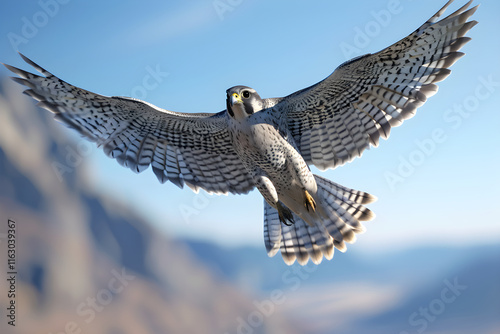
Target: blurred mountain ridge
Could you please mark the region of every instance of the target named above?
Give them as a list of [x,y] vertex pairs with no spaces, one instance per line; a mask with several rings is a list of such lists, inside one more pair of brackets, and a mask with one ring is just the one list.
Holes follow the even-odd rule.
[[[281,311],[304,323],[309,324],[308,330],[312,333],[330,333],[335,325],[336,332],[349,334],[362,333],[420,333],[426,323],[425,333],[500,333],[500,244],[457,247],[434,246],[409,248],[398,252],[378,252],[371,256],[352,249],[345,253],[337,252],[331,261],[326,261],[319,266],[307,265],[308,269],[301,272],[286,266],[279,257],[269,259],[263,250],[255,247],[228,248],[197,240],[187,240],[186,243],[201,260],[215,272],[238,285],[242,289],[251,287],[253,292],[266,297],[275,289],[285,291],[289,303],[284,304]],[[442,290],[455,282],[459,286],[466,287],[452,303],[440,302]],[[301,278],[299,288],[293,291],[289,282],[285,279],[287,271]],[[426,320],[424,309],[430,306],[435,308],[444,305],[444,312],[435,315],[431,312],[429,316],[433,321]],[[359,302],[345,305],[351,299]],[[365,309],[364,305],[373,305],[373,308]],[[323,323],[320,327],[313,326],[317,322]]]

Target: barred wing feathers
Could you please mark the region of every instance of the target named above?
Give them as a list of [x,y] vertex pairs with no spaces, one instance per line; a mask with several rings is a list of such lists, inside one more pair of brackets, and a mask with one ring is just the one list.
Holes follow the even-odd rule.
[[24,93],[39,101],[38,105],[54,113],[56,119],[75,129],[85,137],[103,147],[105,153],[133,171],[139,173],[151,166],[159,181],[163,183],[169,180],[181,188],[186,184],[197,193],[199,187],[214,193],[246,193],[253,189],[253,182],[232,147],[231,138],[227,130],[227,112],[200,114],[179,113],[161,109],[146,102],[130,98],[102,96],[71,85],[53,75],[22,55],[24,60],[44,75],[39,76],[8,65],[4,65],[20,77],[13,79],[29,88]]
[[334,168],[360,156],[369,145],[378,146],[380,137],[387,139],[392,128],[401,125],[403,121],[414,116],[416,109],[424,104],[428,98],[436,93],[439,88],[434,84],[445,79],[451,72],[448,68],[464,55],[459,51],[471,38],[463,36],[478,22],[466,20],[476,11],[477,7],[469,8],[471,1],[444,19],[438,20],[453,0],[451,0],[429,20],[414,32],[405,38],[380,52],[356,58],[342,65],[323,81],[286,97],[274,109],[282,112],[281,122],[289,128],[300,151],[305,160],[321,169]]

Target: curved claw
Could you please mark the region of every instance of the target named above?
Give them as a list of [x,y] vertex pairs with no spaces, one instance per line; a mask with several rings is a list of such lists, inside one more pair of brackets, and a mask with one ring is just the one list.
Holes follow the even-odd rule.
[[308,212],[310,207],[314,213],[316,210],[316,203],[313,198],[308,192],[309,191],[305,190],[305,203],[304,203],[307,210],[308,210]]
[[281,222],[286,225],[289,226],[293,225],[295,223],[292,212],[288,208],[281,204],[281,202],[278,202],[277,205],[277,209],[279,217],[280,222]]

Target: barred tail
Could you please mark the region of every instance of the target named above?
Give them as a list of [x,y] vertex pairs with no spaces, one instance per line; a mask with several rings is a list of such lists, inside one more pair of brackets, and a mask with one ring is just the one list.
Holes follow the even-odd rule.
[[330,261],[333,257],[334,247],[343,252],[347,249],[345,243],[353,243],[356,239],[355,234],[363,233],[365,229],[361,222],[371,220],[376,216],[363,205],[376,201],[376,197],[364,192],[351,189],[337,184],[319,176],[315,175],[316,182],[318,186],[317,197],[320,201],[323,210],[326,214],[316,214],[313,226],[309,225],[295,213],[293,212],[294,224],[288,226],[280,222],[277,210],[264,201],[264,236],[266,248],[269,256],[273,256],[280,250],[286,264],[291,265],[297,260],[299,264],[305,265],[310,258],[316,265],[322,261],[323,256]]

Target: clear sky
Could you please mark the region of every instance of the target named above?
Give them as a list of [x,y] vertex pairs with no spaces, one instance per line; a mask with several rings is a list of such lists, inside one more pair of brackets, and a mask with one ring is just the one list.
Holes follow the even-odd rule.
[[[133,96],[170,110],[189,112],[217,112],[225,108],[225,89],[242,83],[255,88],[262,97],[283,96],[312,84],[326,77],[342,62],[357,55],[377,51],[403,38],[421,25],[444,4],[446,0],[272,1],[257,0],[127,1],[100,1],[43,0],[39,1],[9,1],[0,12],[0,61],[28,69],[15,52],[19,50],[50,71],[72,84],[105,95]],[[473,18],[480,23],[468,35],[474,39],[462,50],[468,54],[452,67],[453,74],[439,85],[441,90],[422,107],[414,118],[392,131],[391,137],[350,164],[320,174],[344,185],[369,192],[379,197],[378,203],[369,206],[378,215],[375,221],[367,223],[368,232],[359,238],[355,248],[366,250],[437,243],[468,244],[500,242],[500,224],[498,210],[500,179],[498,175],[499,165],[500,45],[498,41],[500,1],[484,0]],[[210,196],[203,192],[195,196],[188,188],[181,190],[172,184],[159,184],[150,169],[139,175],[121,167],[100,150],[95,149],[86,155],[92,180],[100,190],[129,204],[148,217],[160,229],[174,236],[206,239],[227,245],[242,244],[262,245],[263,201],[257,190],[246,196]],[[464,4],[466,0],[457,0],[452,6],[452,11]],[[1,67],[0,74],[8,73]]]

